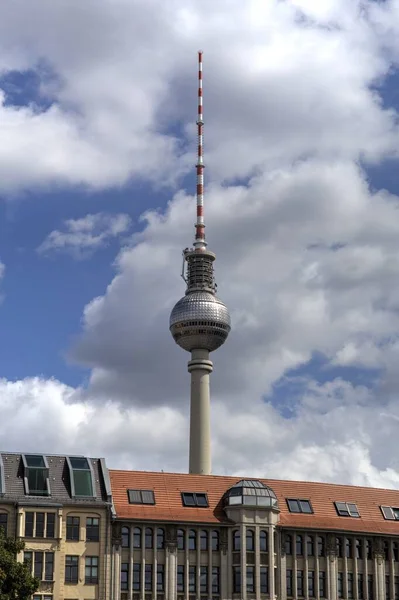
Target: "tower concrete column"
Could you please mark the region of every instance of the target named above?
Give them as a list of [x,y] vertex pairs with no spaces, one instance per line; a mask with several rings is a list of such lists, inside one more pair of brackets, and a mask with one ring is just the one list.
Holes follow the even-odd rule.
[[209,376],[213,369],[213,364],[209,357],[209,350],[197,349],[191,351],[191,359],[188,364],[188,370],[191,375],[191,395],[190,418],[190,441],[189,472],[196,474],[211,474],[211,443],[210,420],[210,380]]

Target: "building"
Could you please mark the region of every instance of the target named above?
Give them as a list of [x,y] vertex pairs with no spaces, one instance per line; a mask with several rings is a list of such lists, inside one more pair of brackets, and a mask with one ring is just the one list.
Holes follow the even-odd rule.
[[397,600],[399,596],[399,521],[399,491],[320,483],[249,479],[231,477],[122,471],[110,471],[116,517],[113,532],[113,600],[205,600],[322,599]]
[[96,600],[109,598],[111,554],[110,538],[112,511],[112,498],[108,471],[104,459],[97,459],[80,456],[68,456],[0,453],[0,524],[7,535],[22,539],[25,543],[25,550],[18,559],[30,564],[33,574],[42,581],[34,600]]

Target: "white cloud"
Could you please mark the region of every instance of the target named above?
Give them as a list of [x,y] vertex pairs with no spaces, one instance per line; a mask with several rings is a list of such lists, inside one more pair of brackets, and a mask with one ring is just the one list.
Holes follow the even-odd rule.
[[40,254],[46,254],[54,252],[65,252],[71,254],[76,258],[86,258],[90,256],[97,250],[103,247],[113,239],[124,233],[126,233],[131,224],[131,220],[129,216],[125,214],[115,214],[98,213],[96,214],[88,214],[84,217],[77,219],[69,219],[64,221],[65,231],[55,230],[51,232],[37,249]]

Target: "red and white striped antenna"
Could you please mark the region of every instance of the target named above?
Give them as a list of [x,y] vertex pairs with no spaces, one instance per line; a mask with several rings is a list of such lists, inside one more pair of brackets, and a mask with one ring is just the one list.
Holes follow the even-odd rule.
[[204,182],[203,143],[203,100],[202,77],[202,51],[198,51],[198,110],[197,123],[198,145],[198,151],[196,169],[197,177],[196,192],[197,214],[197,218],[195,227],[196,231],[195,236],[194,246],[196,250],[203,250],[206,248],[205,235],[204,212]]

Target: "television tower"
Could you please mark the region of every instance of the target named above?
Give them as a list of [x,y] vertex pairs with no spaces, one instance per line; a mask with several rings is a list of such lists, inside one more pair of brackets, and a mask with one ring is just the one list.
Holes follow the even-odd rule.
[[189,472],[195,474],[211,474],[210,398],[209,376],[213,369],[209,354],[221,346],[227,338],[230,330],[230,317],[227,307],[216,295],[216,284],[214,279],[213,264],[216,257],[214,253],[208,250],[205,238],[204,210],[203,149],[202,64],[202,51],[198,55],[198,115],[197,119],[198,137],[198,154],[196,168],[197,178],[196,193],[197,215],[193,248],[186,248],[183,252],[183,261],[182,276],[187,285],[185,296],[177,302],[170,315],[170,330],[175,341],[180,347],[191,353],[191,359],[188,363],[188,370],[191,375],[190,436]]

